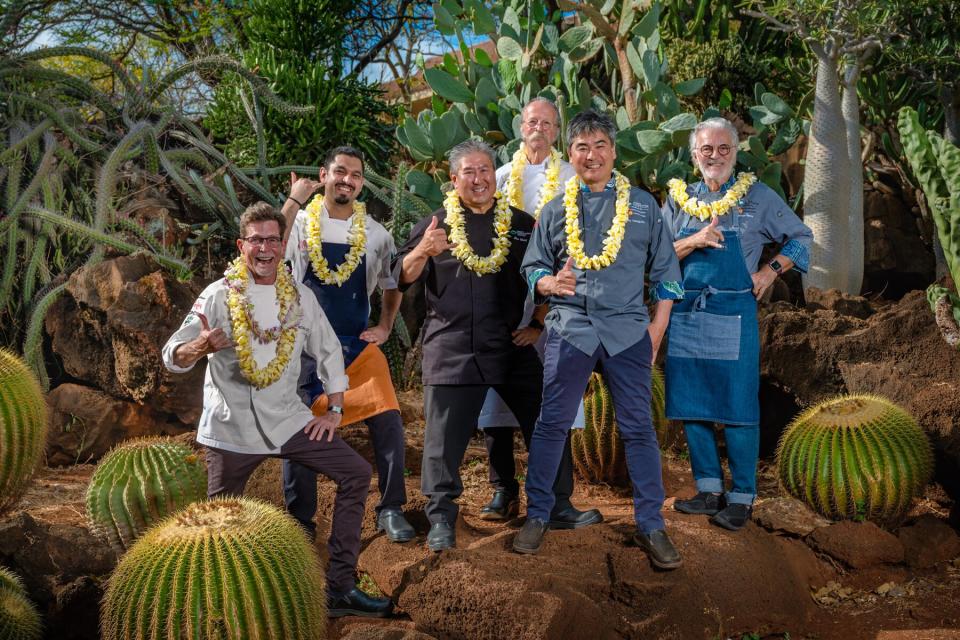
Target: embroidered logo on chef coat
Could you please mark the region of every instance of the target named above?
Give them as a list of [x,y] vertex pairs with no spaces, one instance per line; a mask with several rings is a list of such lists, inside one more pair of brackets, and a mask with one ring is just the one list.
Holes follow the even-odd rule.
[[647,221],[647,214],[650,209],[649,205],[639,201],[630,201],[629,206],[631,214],[628,220],[629,223],[645,224]]
[[519,241],[527,241],[531,235],[531,232],[515,229],[511,229],[508,233],[508,237],[515,239]]

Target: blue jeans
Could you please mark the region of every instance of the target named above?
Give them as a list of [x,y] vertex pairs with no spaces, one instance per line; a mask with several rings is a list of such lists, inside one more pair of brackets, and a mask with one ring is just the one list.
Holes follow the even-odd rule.
[[646,331],[642,340],[615,356],[610,356],[601,345],[592,355],[586,354],[567,342],[553,330],[548,333],[545,350],[543,401],[531,441],[526,484],[528,502],[527,515],[547,521],[554,506],[554,495],[552,488],[567,437],[592,371],[599,369],[612,395],[617,422],[624,444],[627,465],[633,488],[635,518],[639,531],[646,533],[664,528],[664,521],[660,512],[664,498],[661,470],[660,453],[650,411],[652,346]]
[[[759,425],[732,426],[728,425],[723,429],[732,483],[731,490],[725,494],[727,503],[752,504],[756,496],[756,472],[759,450]],[[698,492],[722,493],[724,489],[723,472],[717,446],[715,430],[711,424],[699,422],[684,422],[684,428],[689,450],[693,474]]]

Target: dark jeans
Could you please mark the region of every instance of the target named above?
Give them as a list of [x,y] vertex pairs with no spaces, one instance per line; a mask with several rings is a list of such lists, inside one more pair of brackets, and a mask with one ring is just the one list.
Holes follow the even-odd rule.
[[[454,523],[458,514],[458,507],[453,501],[462,494],[463,488],[459,468],[468,444],[475,431],[479,414],[489,388],[495,389],[516,417],[522,429],[531,432],[540,409],[542,386],[542,366],[531,348],[529,356],[518,357],[511,382],[502,384],[438,385],[424,385],[424,398],[426,427],[421,475],[421,488],[428,501],[425,511],[431,523],[443,521]],[[569,499],[573,485],[571,457],[568,452],[558,460],[550,484],[557,495]],[[509,454],[512,458],[512,440]]]
[[[407,501],[405,489],[404,472],[405,445],[402,419],[398,411],[392,410],[365,419],[370,434],[376,462],[379,489],[381,496],[376,513],[383,509],[400,509]],[[317,509],[317,474],[307,467],[292,460],[283,460],[283,484],[285,503],[288,511],[307,531],[315,531],[314,515]]]
[[372,472],[370,465],[337,435],[331,442],[310,440],[301,429],[281,447],[278,454],[243,454],[207,447],[208,494],[210,498],[222,495],[242,495],[247,481],[259,464],[270,456],[294,461],[333,480],[337,488],[328,546],[329,562],[327,573],[328,590],[341,592],[351,590],[355,585],[355,571],[360,549],[361,525]]
[[573,420],[591,374],[596,369],[601,372],[612,396],[617,423],[624,443],[627,465],[633,488],[635,519],[639,530],[646,533],[665,527],[660,511],[665,496],[662,481],[660,453],[650,411],[651,393],[651,341],[647,334],[637,343],[612,357],[601,346],[591,355],[587,355],[561,338],[557,332],[549,331],[545,352],[543,406],[531,442],[526,487],[528,502],[527,516],[548,520],[554,505],[554,497],[549,488],[560,462]]
[[[727,425],[723,431],[732,483],[731,490],[725,494],[728,503],[752,504],[756,496],[756,472],[759,450],[759,425],[742,426],[738,425]],[[692,469],[698,491],[720,493],[724,491],[723,473],[716,439],[718,435],[711,424],[699,422],[684,422],[684,428],[689,450]]]

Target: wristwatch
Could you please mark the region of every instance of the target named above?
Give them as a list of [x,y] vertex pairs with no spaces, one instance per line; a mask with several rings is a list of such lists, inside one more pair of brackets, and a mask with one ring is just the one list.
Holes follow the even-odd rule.
[[335,405],[331,405],[328,410],[333,413],[334,413],[338,414],[342,416],[343,414],[343,407],[341,406]]
[[775,259],[768,263],[768,266],[776,272],[778,276],[782,275],[784,271],[782,264],[777,260]]

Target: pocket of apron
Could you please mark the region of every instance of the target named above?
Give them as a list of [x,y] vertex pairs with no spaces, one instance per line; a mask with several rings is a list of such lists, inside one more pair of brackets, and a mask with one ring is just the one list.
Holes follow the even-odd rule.
[[739,358],[741,332],[741,317],[719,315],[700,311],[673,313],[670,318],[668,356],[673,357],[706,359],[711,360],[735,360]]

